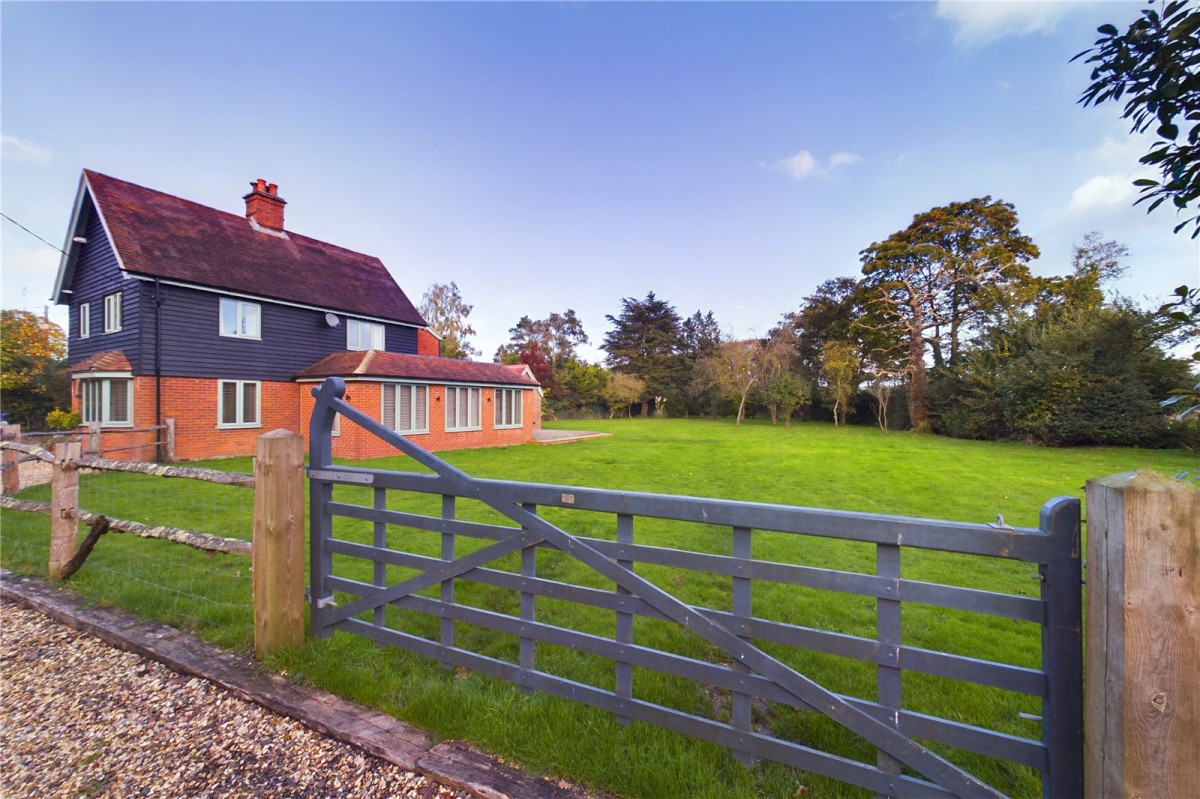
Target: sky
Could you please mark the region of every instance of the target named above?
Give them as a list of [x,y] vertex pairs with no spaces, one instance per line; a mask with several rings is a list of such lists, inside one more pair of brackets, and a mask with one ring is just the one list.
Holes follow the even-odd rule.
[[[5,214],[52,245],[1,219],[2,306],[41,312],[49,300],[81,171],[88,168],[240,215],[253,179],[278,183],[289,230],[380,257],[415,304],[433,283],[457,282],[477,333],[469,342],[489,361],[519,319],[575,309],[591,341],[582,354],[594,361],[623,299],[654,293],[685,315],[710,310],[731,337],[763,335],[829,277],[860,274],[859,251],[907,226],[915,214],[952,202],[987,196],[1014,204],[1023,231],[1041,248],[1036,274],[1069,274],[1072,249],[1093,229],[1128,246],[1127,273],[1116,288],[1145,306],[1157,306],[1178,284],[1200,284],[1200,242],[1171,233],[1177,218],[1165,206],[1147,216],[1130,182],[1149,173],[1137,163],[1151,141],[1131,135],[1116,106],[1085,108],[1077,103],[1090,69],[1070,57],[1091,46],[1101,23],[1129,24],[1140,3],[858,2],[197,3],[19,2],[0,2],[0,203]],[[66,308],[50,306],[50,319],[65,324]]]

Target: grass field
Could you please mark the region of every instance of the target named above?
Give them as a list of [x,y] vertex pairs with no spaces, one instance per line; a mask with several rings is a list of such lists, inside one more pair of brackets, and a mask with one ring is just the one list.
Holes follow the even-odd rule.
[[[447,453],[447,460],[474,476],[701,496],[979,522],[993,521],[999,513],[1012,525],[1035,527],[1041,505],[1055,495],[1082,496],[1085,479],[1143,467],[1173,473],[1197,466],[1196,457],[1184,452],[1117,449],[1049,449],[808,424],[788,428],[705,420],[615,420],[551,425],[612,433],[611,437],[552,447],[532,446]],[[859,796],[863,792],[767,763],[743,769],[722,749],[641,724],[621,728],[608,714],[542,695],[529,695],[480,675],[448,671],[425,659],[340,633],[271,660],[270,666],[426,727],[445,738],[463,738],[530,767],[632,796],[795,796],[801,783],[818,796]],[[224,646],[246,648],[251,640],[248,563],[244,558],[206,555],[168,544],[109,534],[72,582],[76,591],[191,630]],[[248,537],[251,491],[120,474],[84,475],[80,506],[115,516]],[[1034,667],[1040,655],[1036,625],[906,605],[904,643]],[[1016,713],[1038,713],[1038,702],[1026,696],[906,672],[904,706],[1036,739],[1039,727]],[[756,615],[856,635],[874,636],[874,600],[764,583],[754,589]],[[921,552],[904,560],[904,577],[1035,596],[1030,566]],[[864,544],[756,533],[755,557],[872,573],[875,549]],[[823,718],[767,707],[755,719],[790,738],[858,759],[872,759],[872,750]],[[875,668],[843,659],[767,646],[775,654],[830,689],[873,699]],[[45,573],[47,517],[5,512],[0,561],[17,572]],[[728,609],[729,580],[678,570],[639,567],[639,573],[690,603]],[[729,554],[728,531],[638,520],[637,542]],[[689,683],[638,670],[635,695],[690,712],[713,712],[720,699]],[[1038,796],[1041,788],[1036,772],[940,747],[942,752],[1012,796]],[[612,683],[611,662],[539,644],[538,667],[608,689]],[[705,659],[719,659],[706,644],[661,622],[638,618],[634,641]],[[612,615],[542,599],[538,619],[611,637]],[[459,624],[459,642],[487,655],[516,660],[516,640]],[[539,576],[611,588],[560,555],[539,552]],[[478,607],[516,613],[515,593],[461,583],[459,598]],[[611,516],[563,512],[562,523],[572,532],[612,539]],[[389,618],[426,636],[436,637],[437,621],[391,609]],[[436,555],[436,535],[394,533],[411,551]],[[436,499],[391,495],[389,507],[434,510]],[[463,503],[462,516],[499,522],[494,512]],[[370,581],[370,565],[346,563],[338,572]],[[207,464],[232,471],[251,471],[247,457]],[[339,498],[370,504],[364,490],[339,488]],[[370,536],[366,524],[338,528],[338,537]],[[370,466],[409,468],[405,459],[381,459]],[[46,498],[43,486],[24,493],[28,499]],[[503,564],[515,571],[515,555]]]

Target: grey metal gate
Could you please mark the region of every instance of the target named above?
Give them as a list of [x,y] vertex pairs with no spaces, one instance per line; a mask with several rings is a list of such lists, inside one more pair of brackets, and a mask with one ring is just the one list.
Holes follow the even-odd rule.
[[[1041,770],[1044,797],[1082,796],[1082,688],[1080,506],[1077,498],[1057,498],[1043,506],[1039,529],[958,523],[750,503],[472,478],[346,404],[344,381],[331,377],[318,389],[310,426],[311,630],[319,638],[341,629],[538,690],[606,709],[623,722],[639,719],[726,746],[742,759],[767,758],[893,797],[999,797],[1003,794],[913,740],[920,738]],[[908,646],[901,641],[901,610],[905,602],[981,613],[1042,625],[1040,670]],[[1034,740],[908,710],[901,703],[901,675],[908,670],[1040,697],[1042,738]],[[876,600],[876,637],[870,639],[755,617],[751,611],[752,586],[765,581],[865,596]],[[901,550],[922,549],[1036,563],[1040,598],[903,579],[900,572]],[[752,728],[750,703],[756,698],[825,714],[876,747],[875,765],[811,748]],[[802,534],[875,545],[876,573],[868,574],[757,560],[751,554],[752,531]],[[754,640],[872,662],[877,670],[877,701],[835,694],[766,652]],[[729,721],[695,715],[640,699],[633,693],[633,667],[652,669],[730,691]],[[431,469],[433,474],[376,470],[332,464],[331,431],[338,414]],[[634,572],[634,563],[672,566],[731,577],[732,611],[690,606]],[[692,522],[726,528],[733,539],[730,556],[634,544],[635,517]],[[732,663],[723,665],[637,645],[633,638],[634,616],[675,621],[724,653]],[[616,686],[609,691],[537,669],[535,643],[557,644],[613,660]],[[615,613],[615,635],[610,639],[537,621],[538,597],[574,602]],[[537,548],[565,552],[616,585],[614,591],[591,588],[537,576]],[[489,657],[455,645],[456,621],[513,635],[520,639],[517,662]],[[574,536],[537,514],[544,507],[606,513],[615,517],[615,540]],[[520,595],[520,617],[454,602],[456,580],[516,590]],[[387,549],[388,527],[440,533],[441,559]],[[387,625],[387,605],[437,616],[440,634],[435,641]],[[388,491],[422,492],[442,497],[440,516],[388,510]],[[517,525],[491,524],[454,518],[456,497],[480,501]],[[364,559],[374,564],[372,584],[335,574],[334,556]],[[335,536],[335,518],[372,522],[373,538],[370,544]],[[369,506],[334,500],[336,485],[370,486],[374,500]],[[457,536],[496,542],[456,558]],[[488,567],[494,560],[520,552],[520,573]],[[391,586],[385,579],[389,564],[421,572]],[[438,598],[417,593],[437,586]]]

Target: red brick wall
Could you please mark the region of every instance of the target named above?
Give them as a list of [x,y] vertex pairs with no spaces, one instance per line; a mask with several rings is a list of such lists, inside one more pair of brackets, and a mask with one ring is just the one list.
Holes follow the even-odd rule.
[[[534,430],[541,427],[541,398],[536,391],[524,391],[524,427],[495,429],[494,422],[494,403],[495,389],[484,387],[481,392],[481,430],[445,432],[445,386],[431,385],[429,389],[429,433],[407,435],[409,440],[430,451],[524,444],[532,440]],[[341,419],[339,435],[333,437],[333,453],[336,458],[361,459],[394,455],[398,450],[354,424]],[[379,421],[381,410],[380,382],[347,382],[346,400],[371,418]],[[302,433],[308,438],[307,421],[315,404],[310,390],[317,384],[300,384],[300,414],[303,421]]]
[[[193,460],[254,454],[258,435],[281,428],[307,435],[314,400],[310,393],[315,383],[261,382],[260,425],[252,428],[218,429],[218,391],[216,378],[162,378],[162,418],[175,420],[175,460]],[[524,444],[533,439],[533,432],[541,427],[541,396],[535,391],[524,391],[524,427],[494,429],[494,388],[481,388],[481,431],[445,432],[445,386],[429,386],[429,433],[411,434],[410,440],[431,451]],[[335,457],[358,459],[393,455],[397,450],[373,435],[342,418],[339,435],[332,440]],[[112,459],[152,461],[157,457],[153,442],[164,434],[160,431],[135,433],[116,428],[102,429],[102,448],[106,450],[138,444],[138,448],[106,453]],[[155,378],[138,377],[134,379],[134,430],[155,425]],[[381,413],[381,383],[352,381],[347,383],[347,402],[378,421]],[[72,408],[80,411],[79,381],[73,381]]]
[[[260,425],[250,428],[218,429],[218,380],[210,378],[162,378],[163,417],[176,419],[176,460],[185,460],[224,457],[254,454],[258,435],[277,429],[299,431],[300,418],[295,400],[295,382],[262,382],[260,393]],[[139,393],[138,398],[148,397],[153,406],[153,378],[138,378],[148,383],[144,393]]]
[[440,353],[440,342],[435,336],[426,329],[419,329],[417,337],[417,354],[438,357]]

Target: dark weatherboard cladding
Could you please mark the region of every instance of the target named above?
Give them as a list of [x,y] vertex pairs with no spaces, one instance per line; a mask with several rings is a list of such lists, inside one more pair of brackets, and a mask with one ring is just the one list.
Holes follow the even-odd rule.
[[[258,304],[261,312],[261,339],[220,336],[219,313],[220,299],[231,295],[161,284],[162,345],[161,358],[163,376],[218,377],[234,379],[289,381],[297,373],[331,353],[347,349],[347,316],[338,315],[339,324],[333,328],[326,322],[326,311],[278,304],[259,299],[237,298]],[[385,323],[387,351],[416,354],[417,350],[417,330],[412,327]],[[154,320],[148,317],[143,327],[143,341],[149,370],[153,369]],[[148,309],[152,307],[153,283],[147,283],[149,293]]]
[[[136,373],[143,370],[138,345],[142,306],[142,281],[124,278],[98,215],[89,200],[81,212],[88,215],[84,233],[86,244],[75,244],[80,248],[74,276],[70,287],[69,350],[69,365],[74,365],[94,354],[116,350],[122,350]],[[121,292],[122,330],[115,333],[104,333],[104,316],[105,296]],[[86,338],[80,338],[80,307],[85,303],[89,305],[90,335]],[[152,370],[152,362],[144,365]]]

